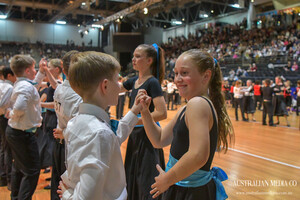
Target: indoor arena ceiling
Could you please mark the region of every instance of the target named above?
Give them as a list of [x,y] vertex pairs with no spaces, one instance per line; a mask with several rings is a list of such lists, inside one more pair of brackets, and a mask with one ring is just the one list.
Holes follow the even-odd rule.
[[[123,20],[134,25],[135,28],[141,24],[151,26],[154,24],[165,27],[170,25],[172,20],[178,20],[186,22],[191,22],[201,20],[202,18],[213,17],[226,14],[232,12],[239,12],[242,10],[247,8],[250,0],[179,0],[94,0],[0,0],[0,14],[7,15],[7,19],[28,21],[29,22],[35,22],[54,23],[58,20],[63,20],[70,24],[90,25],[92,24],[105,25],[116,20]],[[238,1],[243,6],[237,9],[234,5],[238,4]],[[144,8],[147,8],[148,13],[144,15]]]

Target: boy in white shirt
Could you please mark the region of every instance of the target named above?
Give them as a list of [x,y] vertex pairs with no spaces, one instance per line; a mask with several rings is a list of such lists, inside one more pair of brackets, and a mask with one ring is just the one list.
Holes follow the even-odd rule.
[[138,120],[137,115],[142,107],[135,105],[119,123],[118,131],[115,133],[111,130],[109,117],[105,110],[109,105],[116,105],[118,101],[118,96],[120,89],[118,81],[120,66],[116,59],[109,55],[97,52],[83,52],[75,55],[72,59],[69,71],[69,79],[71,87],[82,97],[83,102],[79,107],[79,114],[68,122],[64,135],[66,143],[66,160],[67,170],[62,176],[62,182],[59,184],[63,191],[58,191],[63,199],[113,200],[118,199],[125,200],[127,197],[125,173],[120,148],[121,143],[126,139]]
[[11,197],[12,200],[19,199],[31,199],[37,185],[40,171],[39,153],[36,138],[34,134],[37,127],[41,126],[42,119],[41,114],[40,97],[36,87],[40,84],[44,76],[42,64],[40,64],[40,69],[36,76],[35,61],[32,57],[23,55],[15,55],[12,59],[10,65],[12,70],[17,78],[17,81],[15,82],[13,92],[11,97],[12,109],[6,113],[7,118],[9,118],[6,130],[6,138],[12,153],[14,161],[12,170]]
[[16,78],[10,67],[4,67],[2,71],[4,78],[4,84],[3,82],[1,86],[0,101],[0,186],[5,186],[7,185],[9,190],[11,190],[11,176],[12,162],[12,158],[10,149],[7,144],[5,136],[5,131],[8,123],[8,119],[4,117],[5,112],[6,114],[6,109],[10,107],[10,100],[13,89],[13,85],[16,80]]
[[70,62],[71,57],[79,51],[72,50],[66,53],[62,59],[63,63],[63,72],[66,76],[66,80],[61,84],[58,83],[52,75],[49,69],[45,67],[45,71],[49,81],[53,88],[56,88],[54,94],[54,106],[56,115],[58,120],[57,127],[53,134],[56,140],[53,147],[53,156],[51,180],[51,200],[56,200],[60,198],[57,193],[57,189],[59,185],[60,177],[66,170],[65,163],[65,144],[62,132],[64,131],[66,127],[69,120],[77,115],[79,108],[79,104],[82,103],[82,99],[71,87],[68,78],[68,73]]

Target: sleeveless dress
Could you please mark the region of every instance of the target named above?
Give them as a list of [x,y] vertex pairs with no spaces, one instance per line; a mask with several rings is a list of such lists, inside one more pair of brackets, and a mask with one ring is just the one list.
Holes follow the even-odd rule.
[[[163,200],[201,200],[199,199],[208,200],[216,200],[216,186],[213,179],[206,184],[202,186],[196,187],[184,187],[173,184],[163,195]],[[173,129],[173,140],[171,144],[170,153],[174,158],[178,160],[188,151],[189,145],[189,131],[186,125],[185,120],[185,116],[186,106],[180,114]],[[203,97],[207,101],[211,108],[213,116],[213,126],[209,132],[210,138],[210,154],[208,160],[204,166],[199,170],[210,171],[211,164],[217,147],[217,141],[218,131],[217,120],[212,106],[210,101]]]
[[284,92],[284,86],[282,85],[278,85],[274,86],[274,91],[275,95],[273,97],[273,112],[274,116],[287,116],[289,115],[286,108],[286,104],[285,102],[284,95],[282,95],[280,94]]

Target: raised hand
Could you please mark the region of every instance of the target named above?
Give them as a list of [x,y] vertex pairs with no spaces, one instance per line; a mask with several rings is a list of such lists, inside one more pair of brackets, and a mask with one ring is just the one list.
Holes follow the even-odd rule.
[[47,60],[44,58],[42,58],[39,63],[39,69],[41,73],[45,73],[45,70],[47,70]]
[[135,104],[137,104],[141,105],[141,111],[145,111],[148,110],[149,107],[151,102],[151,97],[148,96],[146,90],[142,89],[141,88],[138,92],[138,93],[135,100]]

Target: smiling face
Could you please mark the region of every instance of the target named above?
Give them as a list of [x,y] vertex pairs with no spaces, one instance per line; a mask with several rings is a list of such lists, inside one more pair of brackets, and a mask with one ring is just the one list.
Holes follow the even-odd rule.
[[175,74],[175,78],[174,80],[180,94],[180,95],[188,100],[196,96],[204,95],[205,93],[205,89],[207,92],[207,82],[204,77],[204,73],[200,74],[197,67],[194,63],[190,57],[190,56],[183,54],[178,59],[175,66],[174,70]]

